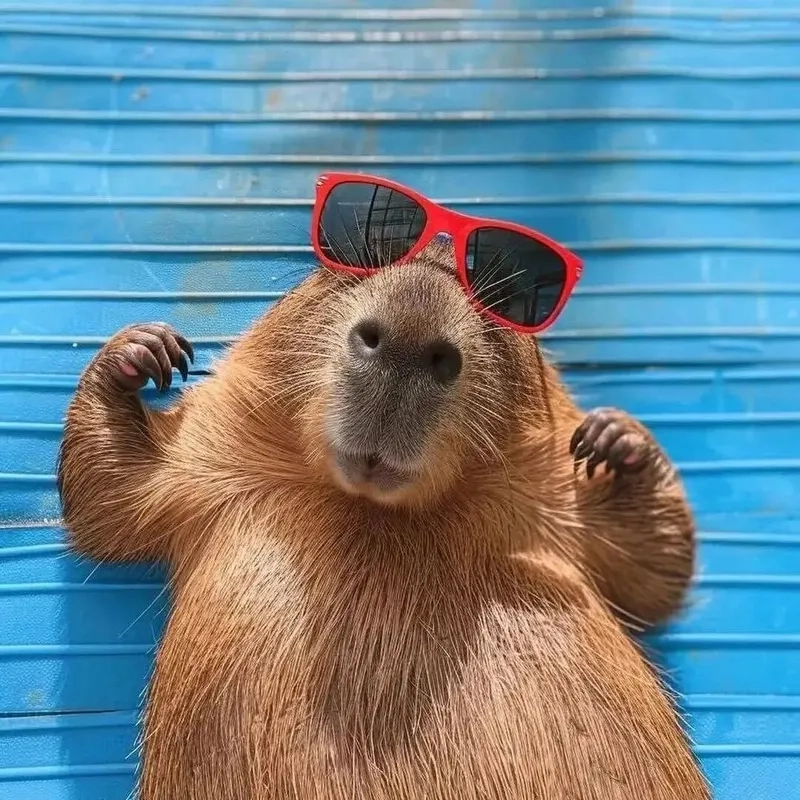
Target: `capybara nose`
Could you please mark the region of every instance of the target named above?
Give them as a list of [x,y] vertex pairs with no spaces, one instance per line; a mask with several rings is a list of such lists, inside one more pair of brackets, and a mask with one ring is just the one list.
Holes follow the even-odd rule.
[[423,348],[420,360],[421,367],[429,372],[437,383],[446,384],[453,382],[461,372],[463,362],[460,350],[452,343],[443,339],[437,339]]
[[351,357],[358,366],[376,366],[394,370],[413,371],[427,375],[437,384],[446,385],[456,380],[462,370],[463,360],[461,352],[457,346],[446,339],[439,337],[420,342],[394,332],[388,326],[373,319],[357,322],[351,329],[348,336]]
[[381,326],[374,320],[365,320],[354,325],[350,330],[349,341],[352,355],[356,361],[371,363],[381,357],[385,338],[385,333]]

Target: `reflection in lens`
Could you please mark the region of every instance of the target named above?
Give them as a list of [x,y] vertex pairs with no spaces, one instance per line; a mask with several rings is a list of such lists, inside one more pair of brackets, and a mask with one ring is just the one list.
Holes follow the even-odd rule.
[[479,228],[470,234],[467,245],[467,275],[471,290],[482,305],[504,319],[520,325],[533,327],[545,323],[555,310],[566,282],[566,267],[562,257],[545,245],[526,235],[500,228]]
[[426,223],[426,214],[416,201],[397,191],[371,183],[349,182],[337,185],[328,196],[320,216],[318,236],[322,253],[331,260],[346,266],[362,268],[376,268],[390,265],[407,254],[419,240]]

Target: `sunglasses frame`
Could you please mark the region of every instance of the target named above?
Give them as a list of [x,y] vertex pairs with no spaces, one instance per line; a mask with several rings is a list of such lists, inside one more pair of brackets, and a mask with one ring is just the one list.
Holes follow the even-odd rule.
[[[369,268],[355,267],[339,263],[324,254],[319,238],[320,219],[326,203],[335,188],[344,183],[364,183],[395,191],[418,203],[426,215],[426,223],[417,242],[406,255],[386,266],[397,267],[412,260],[438,235],[444,233],[451,237],[455,248],[457,276],[475,310],[498,324],[524,334],[535,334],[552,325],[560,314],[581,276],[583,263],[580,257],[542,233],[518,224],[463,214],[440,205],[404,185],[379,177],[365,174],[336,172],[323,174],[317,179],[311,234],[313,249],[320,262],[328,268],[360,276],[372,275],[387,267]],[[467,275],[467,247],[470,234],[478,229],[487,227],[503,229],[529,237],[542,244],[561,258],[565,267],[565,281],[554,309],[544,322],[534,326],[521,325],[499,315],[484,305],[475,297]]]

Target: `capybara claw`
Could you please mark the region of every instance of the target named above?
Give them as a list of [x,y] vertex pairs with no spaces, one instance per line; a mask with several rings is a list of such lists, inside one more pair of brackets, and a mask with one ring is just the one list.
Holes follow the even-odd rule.
[[92,365],[111,379],[117,387],[126,391],[136,391],[144,387],[150,379],[160,391],[165,391],[171,386],[174,368],[185,382],[188,378],[188,360],[193,362],[194,354],[191,343],[166,323],[147,323],[129,326],[117,333],[102,349]]
[[570,452],[575,459],[575,471],[584,462],[587,476],[591,479],[600,465],[606,463],[606,472],[622,474],[639,472],[651,462],[654,455],[659,452],[658,447],[635,420],[625,412],[614,408],[597,408],[590,412],[575,431],[570,442]]

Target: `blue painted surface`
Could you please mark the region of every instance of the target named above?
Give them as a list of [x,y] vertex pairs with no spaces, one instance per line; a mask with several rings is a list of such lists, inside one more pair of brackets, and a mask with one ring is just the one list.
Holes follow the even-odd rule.
[[672,0],[667,8],[632,2],[604,8],[597,0],[439,2],[421,10],[413,0],[393,0],[391,12],[364,1],[317,0],[309,10],[269,1],[180,0],[95,4],[37,0],[0,6],[0,800],[124,800],[132,788],[137,710],[167,604],[159,571],[151,567],[102,568],[67,556],[52,476],[62,416],[80,370],[105,337],[132,320],[168,318],[195,341],[203,364],[311,267],[307,235],[312,181],[325,168],[365,169],[386,174],[464,209],[525,221],[573,244],[586,258],[585,281],[548,341],[585,406],[614,403],[643,416],[682,468],[700,521],[702,566],[691,609],[656,642],[681,692],[696,746],[720,800],[794,800],[800,797],[800,294],[800,147],[800,7],[796,0],[776,0],[731,14],[732,0]]

